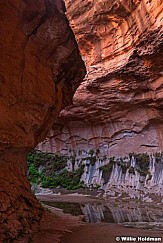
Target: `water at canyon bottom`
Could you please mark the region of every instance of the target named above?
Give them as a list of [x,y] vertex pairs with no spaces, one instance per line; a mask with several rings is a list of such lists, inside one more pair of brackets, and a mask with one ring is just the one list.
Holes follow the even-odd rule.
[[160,205],[151,206],[142,204],[132,205],[126,203],[126,204],[121,203],[120,205],[112,205],[109,203],[104,202],[104,203],[92,203],[57,202],[51,202],[43,201],[44,204],[48,205],[53,207],[62,209],[64,213],[68,213],[75,216],[79,215],[83,215],[84,221],[91,223],[109,223],[122,224],[127,227],[133,227],[152,230],[163,230],[163,213],[161,209]]

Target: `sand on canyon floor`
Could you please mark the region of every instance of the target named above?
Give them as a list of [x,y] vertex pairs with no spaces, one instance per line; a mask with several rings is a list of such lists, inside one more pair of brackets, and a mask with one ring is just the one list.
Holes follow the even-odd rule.
[[[47,206],[51,211],[50,215],[46,216],[42,221],[40,229],[40,233],[36,234],[34,238],[34,243],[58,243],[56,242],[65,243],[102,243],[125,242],[163,242],[163,232],[159,231],[147,230],[135,228],[128,228],[122,225],[110,223],[96,223],[94,224],[81,222],[82,216],[74,216],[67,214],[63,213],[62,209],[57,209]],[[104,200],[99,198],[87,196],[83,196],[76,194],[70,195],[41,195],[37,196],[39,200],[43,201],[72,202],[86,203],[89,202],[101,202]],[[131,238],[122,239],[126,236]],[[150,239],[143,237],[151,237]],[[155,236],[155,240],[151,238]],[[141,236],[143,238],[137,238]]]
[[[127,228],[123,226],[116,224],[105,224],[99,223],[101,224],[87,224],[79,227],[73,228],[72,229],[72,233],[68,233],[64,234],[61,238],[61,243],[104,243],[125,242],[146,242],[144,241],[145,237],[152,237],[161,238],[161,241],[158,242],[163,242],[163,232],[153,231],[144,230]],[[127,239],[123,241],[123,237],[129,237],[127,241]],[[153,243],[156,241],[151,240],[147,242],[151,242]],[[138,237],[142,237],[144,239],[142,239]]]

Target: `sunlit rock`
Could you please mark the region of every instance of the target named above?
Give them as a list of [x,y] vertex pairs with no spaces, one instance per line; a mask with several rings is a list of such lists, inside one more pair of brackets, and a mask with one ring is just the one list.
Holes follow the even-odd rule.
[[153,152],[163,150],[163,115],[162,111],[163,99],[163,90],[162,65],[163,61],[162,50],[162,40],[163,28],[162,30],[163,5],[162,1],[158,0],[154,1],[142,0],[119,0],[109,1],[105,0],[99,1],[78,1],[66,0],[67,14],[74,32],[84,61],[87,67],[87,75],[84,82],[80,86],[75,94],[73,104],[60,113],[60,118],[53,130],[49,134],[47,139],[39,146],[40,150],[65,153],[71,149],[77,150],[81,149],[86,150],[98,148],[109,156],[123,156],[131,152]]

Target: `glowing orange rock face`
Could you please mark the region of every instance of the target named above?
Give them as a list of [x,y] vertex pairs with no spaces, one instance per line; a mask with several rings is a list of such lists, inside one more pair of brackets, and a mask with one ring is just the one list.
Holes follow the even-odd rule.
[[118,0],[110,1],[106,0],[96,1],[78,1],[66,0],[67,14],[72,28],[74,32],[84,61],[87,67],[87,75],[84,82],[80,86],[75,94],[73,105],[61,112],[60,117],[60,127],[55,127],[44,144],[40,145],[40,149],[64,152],[68,149],[72,148],[77,150],[82,149],[99,148],[109,155],[115,155],[119,156],[127,154],[130,152],[151,152],[163,150],[163,114],[162,110],[163,98],[163,90],[162,65],[163,61],[162,50],[162,37],[163,31],[161,23],[163,12],[163,5],[162,1],[134,0]]

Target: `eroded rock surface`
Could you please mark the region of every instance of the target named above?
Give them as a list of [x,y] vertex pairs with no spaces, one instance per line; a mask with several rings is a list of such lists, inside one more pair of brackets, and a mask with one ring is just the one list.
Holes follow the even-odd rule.
[[76,37],[83,59],[86,63],[87,67],[87,75],[85,80],[80,86],[75,94],[73,104],[60,113],[60,119],[47,138],[38,148],[45,151],[49,151],[65,153],[70,150],[77,150],[81,149],[86,150],[100,148],[100,151],[110,156],[123,156],[131,152],[153,152],[163,150],[163,114],[162,110],[163,100],[163,86],[162,67],[163,59],[162,50],[163,30],[162,26],[163,8],[163,4],[161,0],[152,1],[146,0],[119,0],[109,1],[105,0],[99,1],[78,1],[66,0],[67,10],[67,14]]
[[0,73],[0,168],[0,242],[11,242],[19,236],[25,233],[31,238],[32,229],[38,227],[40,218],[42,213],[42,208],[35,198],[31,193],[30,185],[26,178],[26,156],[29,150],[35,147],[38,142],[44,139],[49,129],[50,129],[62,108],[71,104],[73,95],[75,91],[85,74],[85,68],[80,56],[76,42],[73,33],[65,16],[65,7],[62,0],[53,1],[47,0],[31,0],[27,1],[23,0],[0,1],[0,50],[1,54]]

